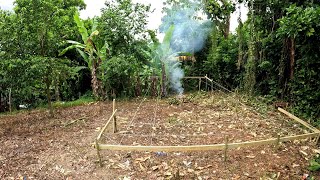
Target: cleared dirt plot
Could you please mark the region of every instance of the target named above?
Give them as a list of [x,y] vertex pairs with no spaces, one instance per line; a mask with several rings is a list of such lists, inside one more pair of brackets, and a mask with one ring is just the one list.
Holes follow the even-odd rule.
[[[223,150],[192,152],[137,152],[100,150],[103,163],[103,167],[99,166],[96,149],[91,145],[112,113],[112,102],[108,103],[92,103],[87,105],[57,110],[55,119],[47,119],[46,112],[38,111],[25,112],[14,115],[0,115],[0,179],[15,179],[24,177],[30,179],[189,179],[301,179],[304,173],[310,174],[307,167],[312,156],[319,152],[319,148],[315,146],[313,141],[306,139],[280,143],[279,148],[272,145],[239,148],[227,150],[226,162]],[[258,106],[254,107],[248,106],[235,95],[214,92],[213,94],[207,93],[198,93],[188,94],[182,97],[173,97],[166,99],[139,98],[131,101],[121,101],[116,103],[118,132],[113,134],[111,128],[107,129],[101,139],[102,144],[145,146],[177,146],[224,144],[227,136],[229,143],[264,140],[272,138],[297,135],[311,132],[307,129],[302,127],[278,111]],[[319,173],[312,176],[319,177]]]

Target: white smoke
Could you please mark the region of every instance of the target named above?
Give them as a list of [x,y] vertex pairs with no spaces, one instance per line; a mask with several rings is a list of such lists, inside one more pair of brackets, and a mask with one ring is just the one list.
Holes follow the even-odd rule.
[[184,91],[184,89],[181,81],[184,76],[184,72],[182,68],[181,67],[181,63],[176,60],[177,59],[172,57],[168,60],[170,61],[168,64],[170,76],[170,86],[177,94],[182,95]]
[[166,64],[167,68],[166,69],[169,74],[170,87],[177,93],[180,95],[183,94],[184,89],[183,89],[181,81],[184,76],[184,72],[182,68],[181,69],[181,64],[176,57],[181,53],[188,53],[192,54],[200,51],[203,47],[210,30],[211,26],[210,21],[205,21],[195,18],[198,12],[197,11],[199,5],[193,5],[190,7],[181,7],[178,9],[177,7],[173,7],[162,20],[162,23],[160,27],[160,32],[166,32],[170,27],[170,26],[174,25],[174,29],[170,43],[170,51],[163,53],[167,53],[163,57],[162,61]]

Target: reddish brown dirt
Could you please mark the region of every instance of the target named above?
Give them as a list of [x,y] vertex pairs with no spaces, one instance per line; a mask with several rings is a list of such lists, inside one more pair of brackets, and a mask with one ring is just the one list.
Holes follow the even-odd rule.
[[[55,118],[47,118],[47,112],[41,111],[26,112],[15,115],[0,115],[0,179],[20,179],[24,177],[28,179],[166,179],[173,179],[178,170],[181,179],[257,179],[261,178],[282,179],[301,179],[304,173],[311,174],[307,169],[308,162],[319,149],[309,140],[282,143],[277,151],[272,145],[237,149],[228,151],[227,162],[223,162],[223,151],[215,151],[180,153],[181,152],[169,153],[133,152],[101,151],[104,166],[100,168],[97,162],[96,150],[91,146],[99,131],[111,114],[112,108],[112,103],[92,103],[87,105],[56,110]],[[227,135],[231,142],[258,140],[275,137],[278,133],[282,136],[300,134],[308,132],[276,111],[269,111],[261,114],[238,102],[235,97],[216,93],[212,96],[205,94],[192,94],[185,97],[184,102],[172,98],[164,100],[148,99],[142,103],[142,98],[129,101],[117,102],[117,116],[120,133],[113,134],[108,130],[103,134],[102,142],[112,144],[141,145],[186,145],[223,143]],[[319,174],[313,174],[314,178],[320,178]],[[169,103],[179,103],[179,105],[169,105]]]

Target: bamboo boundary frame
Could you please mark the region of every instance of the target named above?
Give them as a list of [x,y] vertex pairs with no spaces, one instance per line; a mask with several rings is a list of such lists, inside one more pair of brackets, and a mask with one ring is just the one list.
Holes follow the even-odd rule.
[[294,120],[310,130],[315,133],[318,133],[318,135],[315,140],[315,142],[317,145],[320,137],[320,130],[319,130],[311,125],[305,121],[304,121],[296,116],[283,109],[280,107],[278,107],[278,111],[279,111],[284,114],[288,116],[289,118]]
[[[102,168],[102,162],[100,152],[100,150],[109,150],[132,151],[148,151],[153,152],[164,151],[168,152],[177,151],[197,151],[220,150],[224,150],[224,161],[227,161],[227,150],[232,149],[244,147],[256,146],[263,145],[270,145],[274,144],[277,149],[279,146],[280,142],[285,142],[295,140],[305,139],[315,137],[317,143],[320,137],[320,130],[319,130],[311,125],[290,113],[283,109],[279,107],[277,110],[286,115],[290,118],[301,124],[312,131],[312,133],[307,133],[299,135],[282,137],[278,133],[277,138],[273,138],[264,140],[254,141],[249,141],[237,143],[228,143],[228,137],[225,137],[225,143],[221,144],[205,145],[200,145],[178,146],[139,146],[121,145],[99,144],[98,140],[99,141],[103,133],[109,125],[113,118],[113,130],[114,134],[117,131],[116,126],[116,118],[115,113],[118,111],[115,108],[115,100],[113,100],[113,112],[109,119],[101,131],[96,139],[94,146],[97,150],[97,154],[99,159],[99,163]],[[202,78],[208,80],[212,83],[215,82],[206,76],[203,77],[186,77],[184,78],[199,79],[200,82]],[[223,87],[225,90],[229,91],[229,90]]]
[[284,114],[286,115],[290,118],[296,121],[297,122],[298,122],[307,128],[314,132],[316,132],[320,133],[320,130],[319,130],[311,125],[305,121],[304,121],[301,119],[292,114],[285,110],[280,107],[278,107],[278,111],[279,111]]
[[180,152],[195,151],[202,151],[217,150],[232,149],[244,147],[256,146],[263,145],[268,145],[272,144],[276,145],[281,142],[285,142],[293,140],[306,139],[306,138],[315,137],[319,136],[319,133],[307,133],[309,134],[305,134],[293,136],[289,136],[264,140],[254,141],[250,141],[238,143],[228,143],[226,140],[226,143],[221,144],[205,145],[201,145],[179,146],[141,146],[119,145],[99,144],[99,148],[102,150],[109,150],[130,151],[143,151],[157,152],[161,151],[170,152],[182,151]]
[[96,139],[95,140],[94,146],[97,150],[97,154],[100,167],[104,166],[103,165],[101,156],[100,152],[101,148],[101,144],[99,144],[99,140],[100,140],[102,135],[108,126],[110,125],[112,119],[113,129],[113,133],[116,133],[117,131],[116,115],[115,115],[117,111],[117,109],[115,109],[115,99],[113,99],[113,104],[112,102],[113,107],[112,114],[104,126],[101,130]]

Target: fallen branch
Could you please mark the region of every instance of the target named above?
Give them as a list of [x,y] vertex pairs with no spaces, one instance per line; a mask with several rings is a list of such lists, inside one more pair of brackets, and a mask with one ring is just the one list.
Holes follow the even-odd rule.
[[82,117],[74,120],[72,120],[69,122],[64,124],[64,127],[66,127],[74,124],[78,122],[79,121],[85,122],[87,119],[87,117]]

